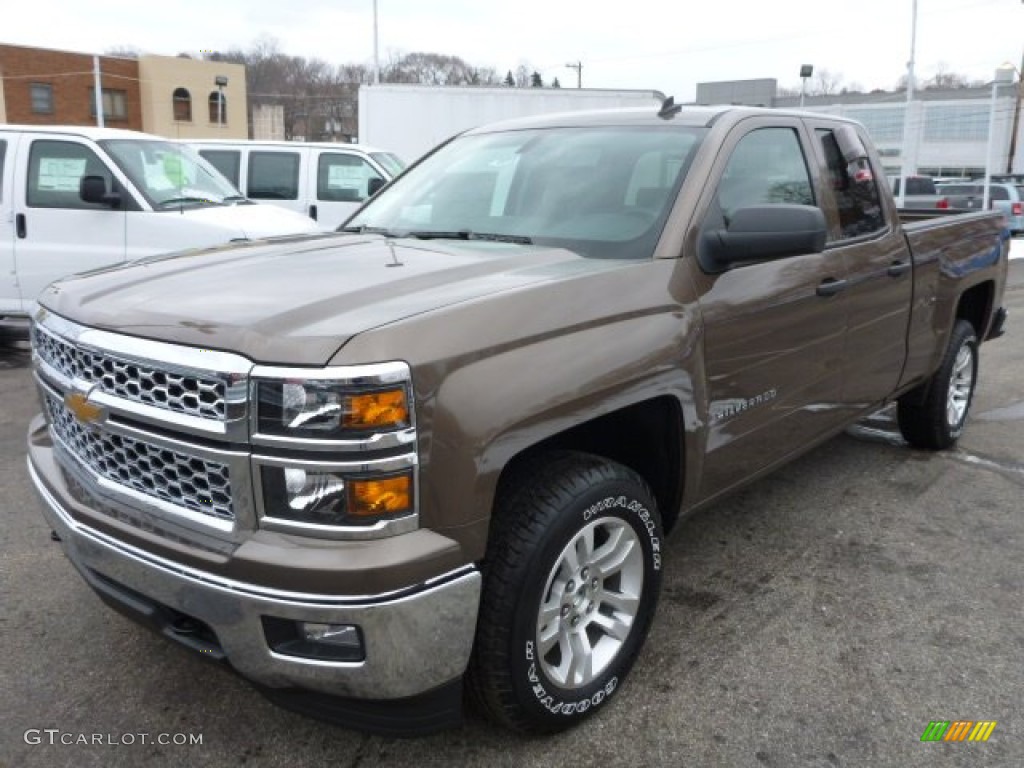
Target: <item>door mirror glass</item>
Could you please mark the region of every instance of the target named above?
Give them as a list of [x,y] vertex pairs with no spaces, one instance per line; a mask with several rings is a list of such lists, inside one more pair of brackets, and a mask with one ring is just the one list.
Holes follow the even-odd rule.
[[105,179],[101,176],[87,175],[80,178],[79,191],[79,196],[81,200],[88,203],[106,205],[113,208],[120,206],[120,195],[113,192],[108,192]]

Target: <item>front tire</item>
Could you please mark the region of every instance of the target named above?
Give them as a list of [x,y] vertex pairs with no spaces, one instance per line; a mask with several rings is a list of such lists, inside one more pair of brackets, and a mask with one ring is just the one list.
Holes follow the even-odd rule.
[[618,690],[639,652],[654,615],[661,583],[661,519],[651,493],[638,474],[619,464],[584,453],[559,452],[546,454],[511,471],[499,488],[493,530],[484,564],[484,581],[475,647],[468,674],[469,689],[490,719],[521,731],[548,732],[569,728],[599,708]]
[[914,447],[933,450],[940,450],[952,447],[962,434],[972,401],[977,379],[979,342],[974,327],[967,320],[959,319],[954,325],[947,348],[940,367],[926,383],[900,398],[897,412],[899,427],[904,438]]

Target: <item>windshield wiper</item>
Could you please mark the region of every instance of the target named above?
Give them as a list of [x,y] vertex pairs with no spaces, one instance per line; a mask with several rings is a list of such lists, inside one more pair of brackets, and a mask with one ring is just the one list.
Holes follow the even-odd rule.
[[479,233],[468,230],[458,231],[410,231],[407,236],[419,239],[447,239],[470,240],[524,244],[532,244],[532,240],[529,236],[493,233]]
[[248,199],[242,195],[231,195],[223,198],[222,203],[239,202],[245,201]]
[[348,233],[367,234],[379,234],[388,237],[402,237],[407,235],[403,232],[393,232],[385,228],[364,225],[348,227],[340,228],[336,231]]
[[414,238],[423,240],[440,239],[488,241],[493,242],[501,242],[527,245],[532,244],[532,239],[527,236],[493,233],[479,233],[469,230],[447,231],[419,230],[393,231],[385,228],[362,225],[362,226],[342,228],[338,231],[351,233],[366,234],[379,234],[392,238]]
[[217,205],[221,205],[221,202],[209,198],[190,196],[181,196],[183,197],[170,198],[159,202],[157,206],[161,207],[191,203]]

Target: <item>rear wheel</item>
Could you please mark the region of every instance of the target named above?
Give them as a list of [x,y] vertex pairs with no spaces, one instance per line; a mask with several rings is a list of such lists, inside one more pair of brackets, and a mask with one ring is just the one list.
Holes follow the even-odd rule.
[[902,435],[914,447],[937,450],[951,447],[963,433],[977,380],[978,362],[978,340],[974,328],[967,320],[956,320],[942,364],[929,381],[901,398],[898,404],[898,421]]
[[474,655],[470,665],[469,687],[489,717],[519,730],[552,731],[570,727],[604,704],[618,689],[641,648],[655,610],[661,581],[661,521],[652,495],[639,475],[622,465],[583,453],[554,452],[513,471],[500,487],[492,536],[484,565],[484,584]]

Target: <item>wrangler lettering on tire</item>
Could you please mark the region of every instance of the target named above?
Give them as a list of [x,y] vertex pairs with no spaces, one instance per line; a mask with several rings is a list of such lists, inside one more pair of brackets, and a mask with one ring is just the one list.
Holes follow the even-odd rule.
[[505,724],[526,731],[551,731],[571,726],[601,707],[615,694],[640,650],[654,614],[661,582],[662,524],[655,500],[643,480],[631,469],[594,455],[562,451],[540,455],[510,470],[499,486],[492,532],[483,569],[484,582],[475,648],[468,675],[470,690],[489,717]]

